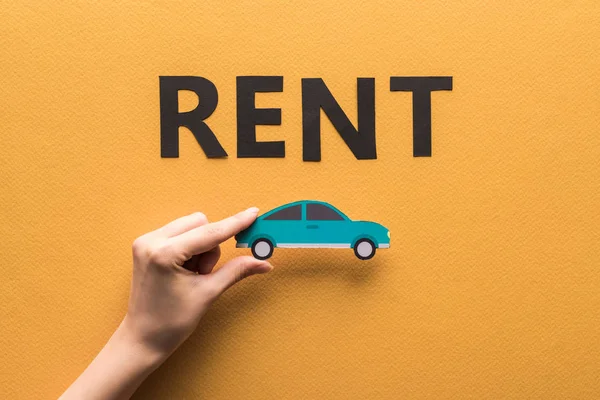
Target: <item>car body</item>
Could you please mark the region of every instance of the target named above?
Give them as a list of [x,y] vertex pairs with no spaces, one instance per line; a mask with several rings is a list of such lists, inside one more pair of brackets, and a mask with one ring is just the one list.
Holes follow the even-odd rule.
[[352,248],[359,259],[365,260],[373,257],[377,248],[390,248],[390,237],[389,230],[380,224],[373,222],[352,220],[339,210],[326,202],[310,200],[303,200],[286,204],[276,208],[258,217],[256,221],[248,228],[235,236],[237,242],[236,247],[246,248],[250,247],[255,258],[266,259],[272,255],[274,248]]

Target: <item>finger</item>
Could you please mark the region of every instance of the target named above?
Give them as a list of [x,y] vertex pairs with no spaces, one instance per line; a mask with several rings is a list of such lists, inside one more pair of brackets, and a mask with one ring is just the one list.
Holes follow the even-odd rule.
[[196,212],[191,214],[177,219],[160,228],[161,233],[168,237],[176,236],[195,228],[204,225],[208,223],[207,217],[203,213],[199,212]]
[[223,292],[236,283],[250,276],[257,274],[261,274],[269,272],[273,269],[272,265],[266,261],[258,260],[250,256],[242,256],[233,259],[224,264],[224,265],[208,277],[216,289],[217,296],[221,295]]
[[169,239],[175,250],[189,259],[193,255],[203,253],[213,248],[251,225],[255,221],[258,211],[257,207],[252,207],[247,210],[217,222],[211,223],[197,227],[179,235]]
[[220,258],[221,252],[220,245],[206,252],[199,255],[198,263],[196,271],[200,274],[210,274]]
[[212,249],[207,252],[193,256],[182,264],[181,267],[190,271],[199,273],[200,274],[209,274],[217,263],[220,257],[221,251],[219,246],[215,247],[217,248]]
[[201,255],[194,255],[189,259],[182,264],[181,267],[188,270],[193,272],[197,272],[199,266]]

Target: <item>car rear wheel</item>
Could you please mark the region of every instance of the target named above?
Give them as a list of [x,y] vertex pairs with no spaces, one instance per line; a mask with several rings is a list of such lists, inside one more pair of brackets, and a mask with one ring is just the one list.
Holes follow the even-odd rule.
[[359,239],[355,244],[354,248],[354,252],[357,258],[361,260],[367,260],[372,258],[375,254],[376,248],[374,244],[371,240],[367,239]]
[[267,239],[262,238],[256,240],[252,245],[251,249],[253,256],[257,259],[261,260],[265,260],[271,257],[273,253],[274,249],[273,244]]

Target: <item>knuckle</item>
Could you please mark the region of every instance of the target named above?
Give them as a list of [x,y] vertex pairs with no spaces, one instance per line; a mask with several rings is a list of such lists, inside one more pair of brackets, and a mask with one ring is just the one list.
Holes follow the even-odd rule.
[[224,232],[223,228],[219,225],[210,225],[207,229],[207,234],[208,236],[221,237],[223,236]]
[[158,264],[160,261],[160,257],[161,255],[157,249],[153,248],[146,250],[146,255],[149,262],[153,264]]
[[171,250],[170,245],[166,244],[163,244],[149,248],[148,248],[146,252],[147,256],[149,262],[155,264],[163,264],[167,260]]
[[144,236],[140,236],[133,241],[132,246],[132,250],[133,254],[135,257],[139,257],[143,256],[148,245],[147,240]]

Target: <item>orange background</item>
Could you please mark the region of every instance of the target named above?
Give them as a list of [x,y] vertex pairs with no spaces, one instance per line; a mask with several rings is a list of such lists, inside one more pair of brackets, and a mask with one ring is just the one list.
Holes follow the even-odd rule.
[[[0,178],[0,322],[0,399],[56,398],[97,354],[125,313],[130,277],[130,245],[135,237],[186,213],[201,210],[213,221],[255,204],[264,211],[290,201],[307,198],[329,201],[352,217],[380,222],[391,228],[392,246],[368,262],[359,262],[349,250],[275,250],[273,274],[251,278],[219,299],[189,341],[142,386],[135,398],[285,399],[600,398],[600,116],[600,5],[597,1],[485,2],[468,0],[459,2],[221,1],[186,2],[158,1],[136,2],[4,2],[0,16]],[[356,122],[356,77],[376,78],[378,160],[357,161],[324,116],[321,163],[302,162],[300,79],[304,77],[322,77],[351,120]],[[208,122],[231,157],[208,161],[190,133],[182,127],[180,159],[160,159],[158,77],[162,75],[197,75],[213,80],[219,91],[219,106]],[[284,92],[258,95],[257,106],[282,108],[282,126],[258,127],[259,140],[286,140],[286,159],[236,159],[235,77],[239,75],[284,75]],[[433,158],[412,158],[411,93],[389,92],[389,76],[453,75],[454,91],[432,93]],[[224,247],[224,259],[250,252],[228,243]],[[181,109],[192,109],[198,100],[187,92]]]

